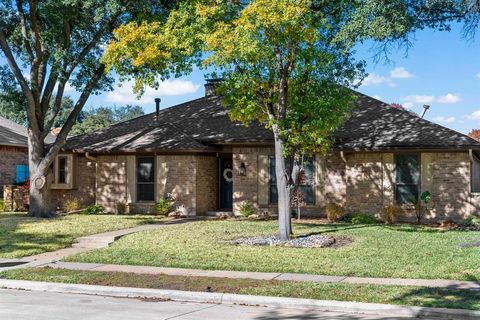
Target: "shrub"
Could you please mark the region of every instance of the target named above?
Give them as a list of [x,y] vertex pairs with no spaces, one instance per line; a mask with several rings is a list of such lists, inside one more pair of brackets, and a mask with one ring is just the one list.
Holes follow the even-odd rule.
[[462,225],[469,227],[472,226],[480,226],[480,217],[474,216],[475,215],[470,215],[463,221]]
[[0,200],[0,212],[4,212],[5,210],[4,200]]
[[407,199],[415,208],[415,213],[417,224],[420,224],[423,218],[428,215],[431,208],[429,207],[429,203],[431,203],[432,199],[431,193],[428,191],[424,191],[420,196],[418,200],[413,197],[411,197]]
[[100,205],[92,205],[84,209],[82,213],[86,215],[95,215],[104,214],[104,208]]
[[342,216],[342,221],[349,223],[356,224],[373,224],[377,223],[377,221],[373,216],[366,214],[358,213],[354,213],[356,214],[350,214],[343,217]]
[[396,222],[401,211],[398,205],[392,204],[385,206],[383,210],[383,218],[386,223],[391,224],[395,223]]
[[126,211],[127,207],[126,203],[122,202],[120,202],[116,204],[116,207],[117,211],[116,209],[117,214],[125,214],[127,210]]
[[329,203],[326,207],[326,214],[327,218],[330,222],[334,222],[338,220],[339,218],[343,216],[345,211],[343,207],[337,204],[333,203]]
[[240,206],[240,214],[244,217],[248,217],[255,213],[255,212],[252,205],[249,201],[244,201]]
[[66,200],[63,206],[64,211],[68,213],[68,212],[77,211],[81,209],[81,202],[77,198],[73,198],[73,199]]
[[157,214],[162,215],[167,215],[171,212],[173,211],[173,207],[175,200],[170,196],[164,196],[159,199],[159,200],[155,205],[155,210]]

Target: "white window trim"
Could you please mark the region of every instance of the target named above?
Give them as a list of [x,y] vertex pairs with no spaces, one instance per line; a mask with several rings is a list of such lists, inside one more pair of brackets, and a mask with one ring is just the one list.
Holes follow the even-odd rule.
[[[51,187],[53,189],[74,189],[74,173],[75,175],[74,167],[75,159],[74,154],[58,154],[55,159],[53,167],[54,171],[54,179],[53,183]],[[59,158],[63,157],[67,159],[66,174],[66,183],[58,183],[59,176],[58,172],[59,166]]]

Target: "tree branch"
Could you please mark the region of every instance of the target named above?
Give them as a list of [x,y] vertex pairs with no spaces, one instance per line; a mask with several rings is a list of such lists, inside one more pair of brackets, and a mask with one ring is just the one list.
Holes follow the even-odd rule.
[[16,0],[17,9],[20,17],[21,25],[22,41],[29,57],[32,62],[34,60],[34,56],[30,43],[27,30],[27,26],[26,22],[25,15],[22,4],[20,0]]
[[85,87],[82,93],[71,112],[56,139],[54,143],[50,148],[46,155],[42,160],[39,166],[40,172],[45,172],[53,161],[56,154],[58,153],[65,143],[69,132],[75,123],[77,118],[90,95],[93,90],[101,78],[104,74],[105,70],[105,64],[101,64],[95,71],[92,77]]

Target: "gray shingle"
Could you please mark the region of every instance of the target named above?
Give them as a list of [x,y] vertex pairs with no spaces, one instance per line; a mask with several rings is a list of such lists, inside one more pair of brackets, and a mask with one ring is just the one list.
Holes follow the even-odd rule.
[[27,129],[24,127],[12,121],[2,117],[0,117],[0,145],[11,146],[24,147],[28,147]]
[[[158,122],[153,113],[111,126],[92,134],[82,135],[69,138],[64,149],[79,152],[134,152],[169,151],[211,151],[217,144],[240,143],[273,143],[273,134],[256,122],[246,127],[240,123],[231,121],[227,111],[222,107],[220,98],[209,96],[161,110]],[[427,149],[480,149],[480,143],[462,134],[420,118],[406,111],[393,108],[383,102],[358,93],[359,98],[350,117],[335,135],[334,148],[340,150],[378,150],[422,148]]]

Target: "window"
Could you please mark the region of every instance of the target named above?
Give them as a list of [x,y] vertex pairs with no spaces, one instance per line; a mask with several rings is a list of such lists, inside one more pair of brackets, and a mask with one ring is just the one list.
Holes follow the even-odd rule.
[[75,174],[76,156],[73,154],[61,154],[56,157],[53,165],[54,171],[54,182],[52,185],[52,189],[73,189],[74,187]]
[[420,180],[419,159],[419,155],[396,155],[396,187],[395,194],[397,203],[401,204],[405,204],[418,201],[419,197],[419,184]]
[[[315,203],[314,192],[314,157],[304,157],[304,166],[305,178],[301,185],[300,184],[299,189],[305,196],[305,203],[311,205]],[[278,204],[278,199],[277,186],[275,168],[275,158],[270,156],[269,161],[269,202],[272,204]],[[290,161],[286,159],[286,165],[289,166],[290,165]]]
[[62,184],[66,184],[67,182],[67,157],[63,156],[59,156],[61,157],[58,157],[58,166],[57,170],[58,176],[57,174],[58,180],[57,178],[57,183]]
[[137,201],[155,201],[155,180],[154,161],[154,157],[138,157],[137,160]]

